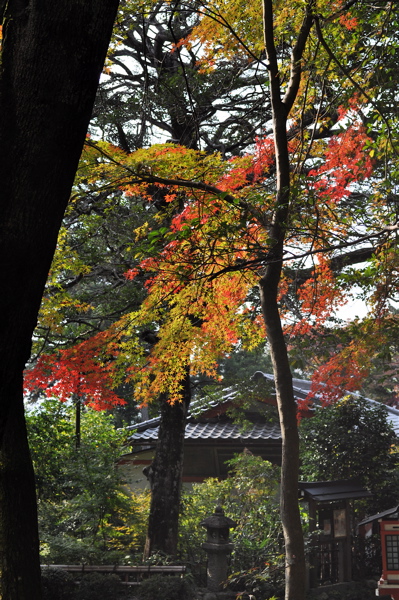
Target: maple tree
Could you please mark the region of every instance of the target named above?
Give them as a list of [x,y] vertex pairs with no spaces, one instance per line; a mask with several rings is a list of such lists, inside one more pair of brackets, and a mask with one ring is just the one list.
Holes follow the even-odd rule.
[[[283,461],[283,478],[285,473],[286,479],[283,479],[283,522],[286,528],[286,548],[288,561],[287,597],[291,597],[294,592],[298,594],[298,588],[304,590],[303,567],[301,559],[299,518],[294,522],[297,491],[295,479],[295,462],[292,457],[297,456],[297,440],[295,434],[296,411],[290,382],[290,374],[280,318],[277,307],[277,288],[280,278],[284,247],[289,229],[286,222],[288,217],[289,197],[289,146],[287,138],[287,110],[280,97],[281,90],[277,85],[276,79],[272,79],[272,99],[274,94],[275,108],[280,110],[275,117],[278,125],[281,120],[280,138],[275,130],[275,143],[284,161],[280,181],[278,177],[279,173],[278,152],[276,157],[277,163],[277,179],[278,183],[277,202],[274,198],[270,211],[274,210],[274,222],[269,230],[269,218],[266,226],[262,223],[253,228],[256,233],[250,241],[265,253],[266,240],[271,238],[276,241],[269,246],[268,256],[261,261],[255,253],[240,252],[238,256],[247,266],[254,265],[257,261],[266,266],[266,274],[262,276],[260,283],[263,294],[263,307],[265,320],[272,351],[276,380],[277,394],[280,401],[280,412],[283,429],[287,426],[286,420],[289,419],[288,429],[290,433],[285,439],[285,450],[289,450],[289,465]],[[357,183],[371,175],[371,165],[370,158],[365,152],[361,158],[355,150],[360,149],[371,141],[359,125],[355,123],[352,130],[348,129],[344,139],[346,144],[342,142],[343,136],[338,135],[332,140],[330,148],[334,147],[334,154],[330,151],[325,152],[325,161],[321,169],[312,169],[306,176],[314,179],[307,188],[308,195],[319,196],[323,199],[324,205],[317,205],[317,223],[312,222],[300,242],[306,247],[306,240],[311,240],[312,247],[331,248],[331,241],[347,233],[348,229],[348,213],[346,213],[346,224],[342,218],[342,212],[332,210],[338,203],[351,195],[350,185],[355,179]],[[216,255],[220,262],[213,261],[207,264],[201,255],[197,236],[192,246],[185,239],[179,246],[178,250],[173,252],[173,259],[167,262],[169,249],[168,244],[162,258],[167,263],[161,264],[159,260],[155,265],[149,261],[144,265],[162,273],[162,288],[169,277],[174,294],[171,303],[173,307],[178,302],[176,297],[180,292],[180,287],[184,281],[185,302],[180,305],[180,319],[182,307],[186,307],[186,313],[192,310],[197,319],[201,314],[206,316],[211,312],[208,294],[201,313],[193,300],[199,297],[197,282],[201,276],[201,293],[205,287],[203,279],[214,280],[215,271],[219,273],[219,282],[221,281],[223,272],[229,274],[231,290],[231,272],[242,270],[242,263],[237,269],[236,264],[237,254],[230,255],[231,262],[220,260],[220,253],[214,252],[213,259]],[[193,210],[189,205],[186,213],[189,217],[186,222],[187,228],[199,229],[191,224],[193,219],[201,220],[207,217],[204,207],[204,199],[202,196]],[[309,34],[314,19],[309,6],[309,11],[305,18],[303,27],[300,31],[303,37],[299,37],[299,44],[293,48],[300,54],[305,49],[301,44]],[[299,72],[292,68],[292,87],[288,87],[285,98],[287,105],[294,101],[297,87]],[[322,230],[322,210],[330,221],[333,216],[335,227]],[[155,276],[150,287],[153,300],[158,303],[160,290],[156,288],[157,279]],[[187,291],[190,287],[190,275],[194,272],[196,294],[187,295]],[[222,199],[224,209],[227,202],[230,213],[235,200],[226,194]],[[214,240],[220,241],[220,230],[216,226],[215,233],[211,238],[213,242],[212,251],[218,245]],[[276,60],[274,53],[273,37],[269,37],[269,51],[272,59]],[[196,188],[206,192],[217,191],[211,189],[212,183],[201,186],[197,184]],[[332,180],[334,186],[330,186],[324,175],[327,171],[331,173],[334,168]],[[176,273],[172,266],[176,264],[186,266],[182,273]],[[165,181],[158,178],[159,183],[174,185],[179,183],[177,179]],[[245,207],[249,213],[248,204],[239,200],[236,203],[242,211]],[[338,164],[334,159],[338,149],[343,150]],[[302,296],[305,312],[310,312],[307,308],[305,289]],[[324,307],[329,307],[328,298],[325,294]],[[265,197],[262,196],[262,206],[265,212]],[[245,297],[240,296],[239,305],[243,304]],[[149,175],[148,180],[154,182],[156,177]],[[249,229],[248,220],[245,224],[245,234]],[[193,345],[195,349],[202,347],[194,341]],[[192,339],[196,338],[196,333],[192,331]],[[219,193],[227,189],[219,187]],[[180,230],[184,228],[180,219]],[[235,229],[236,233],[243,234],[240,230]],[[187,309],[187,302],[189,297],[190,303]],[[383,227],[379,234],[383,236]],[[356,243],[360,236],[356,234]],[[209,264],[209,273],[205,270]],[[161,285],[161,276],[157,282]],[[333,283],[329,289],[335,289]],[[273,20],[269,13],[269,21]],[[186,235],[190,240],[194,237]],[[173,238],[171,244],[177,241]],[[199,253],[201,258],[196,260]],[[360,168],[353,169],[355,165]],[[186,319],[187,329],[189,325]],[[337,18],[343,16],[338,14]]]
[[[304,596],[304,559],[297,501],[298,444],[296,418],[286,340],[292,345],[298,338],[314,344],[333,310],[344,300],[340,284],[346,278],[348,288],[357,278],[336,277],[347,266],[373,256],[394,263],[396,216],[385,200],[394,184],[396,157],[392,134],[394,119],[389,72],[381,73],[384,53],[391,47],[398,16],[391,2],[386,9],[374,4],[323,2],[316,9],[312,1],[288,7],[265,0],[263,29],[259,19],[259,10],[249,11],[241,3],[209,4],[191,8],[192,24],[177,43],[165,34],[165,22],[155,25],[163,53],[158,72],[172,60],[171,74],[185,77],[174,57],[189,55],[197,40],[221,40],[220,46],[208,42],[197,70],[208,62],[208,73],[218,73],[219,62],[236,55],[254,67],[268,100],[265,127],[248,153],[225,160],[225,155],[201,152],[196,148],[202,136],[190,134],[190,149],[170,143],[128,153],[133,142],[125,143],[120,121],[113,124],[124,151],[105,143],[89,145],[94,154],[92,182],[107,179],[128,197],[146,201],[151,208],[161,197],[164,211],[135,230],[135,264],[127,273],[128,281],[145,281],[148,294],[139,310],[126,314],[108,329],[113,342],[118,339],[120,353],[110,352],[115,373],[122,372],[134,383],[138,398],[166,397],[177,406],[188,368],[215,376],[218,359],[239,341],[251,348],[264,336],[260,316],[248,299],[257,284],[272,357],[283,436],[282,517],[286,537],[287,569],[286,599]],[[336,372],[340,388],[346,381],[342,367],[351,355],[352,365],[347,374],[352,380],[356,364],[348,348],[323,374]],[[157,341],[150,347],[140,345],[140,331],[151,329]],[[150,31],[151,10],[143,15],[142,37]],[[136,50],[141,45],[127,29],[126,36]],[[365,352],[358,352],[360,367],[364,368]],[[272,114],[272,129],[268,131],[266,124]],[[393,174],[387,182],[387,164]],[[261,83],[270,80],[268,92]],[[309,257],[315,264],[308,268]],[[370,47],[369,38],[377,41]]]
[[[255,129],[268,120],[270,112],[265,106],[265,90],[259,86],[260,79],[251,65],[246,66],[246,59],[237,55],[234,62],[227,60],[219,64],[218,72],[214,74],[193,64],[193,49],[188,59],[170,40],[180,40],[183,31],[189,31],[196,20],[196,11],[186,6],[163,4],[151,10],[149,6],[137,7],[135,3],[129,2],[124,4],[118,18],[109,63],[99,94],[93,122],[106,132],[107,138],[119,144],[125,151],[140,146],[145,142],[152,127],[163,128],[171,138],[194,148],[206,139],[209,149],[221,148],[224,153],[236,153],[251,142]],[[86,260],[81,261],[81,253],[79,259],[75,256],[69,277],[65,278],[65,258],[54,264],[56,285],[49,285],[43,304],[36,346],[39,352],[55,343],[73,342],[73,336],[101,328],[111,313],[100,312],[96,300],[84,293],[84,286],[93,295],[93,285],[88,285],[94,278],[99,269]],[[60,256],[73,249],[74,244],[81,245],[81,240],[75,238],[76,224],[81,220],[81,211],[91,212],[106,205],[103,199],[107,192],[107,185],[87,195],[86,185],[92,181],[82,163],[68,221],[74,224],[66,244],[60,238]],[[170,515],[179,502],[170,494],[165,494],[165,485],[160,485],[163,496],[160,500],[166,518],[170,521]],[[164,550],[168,536],[161,531],[159,513],[155,529],[158,539]],[[176,479],[180,480],[179,471],[171,460],[162,470],[168,479],[174,470]],[[224,125],[214,113],[223,105],[229,110],[229,116]],[[163,203],[159,188],[154,193],[153,206]],[[133,105],[142,106],[135,136],[136,117]],[[133,57],[136,63],[134,74],[127,65]],[[127,252],[123,252],[123,260],[128,263],[132,261]],[[110,216],[112,200],[107,206],[107,222]],[[127,309],[117,302],[119,311],[123,314]],[[109,238],[109,230],[115,229],[113,223],[104,234]],[[132,199],[133,213],[137,211],[137,204]],[[174,550],[170,544],[166,549],[170,554]],[[165,495],[170,498],[169,507],[165,502]],[[101,165],[96,172],[101,180]],[[170,411],[179,412],[179,404]],[[170,423],[177,426],[176,416]],[[236,116],[232,122],[233,105]],[[132,290],[132,286],[125,286],[124,290]],[[114,246],[121,247],[120,239]],[[31,375],[36,378],[37,368]],[[84,224],[81,231],[88,232]],[[177,440],[179,436],[175,435],[170,439]],[[184,419],[179,421],[184,428]],[[165,455],[172,456],[169,450]],[[178,516],[175,510],[176,524]]]
[[2,186],[0,202],[0,260],[2,276],[0,348],[0,596],[9,600],[37,600],[41,598],[39,551],[34,477],[28,447],[24,417],[22,381],[24,366],[29,357],[32,337],[47,276],[84,139],[118,3],[112,0],[80,3],[74,0],[55,4],[50,2],[0,2],[0,11],[3,37],[1,43],[0,104],[3,117],[0,122],[1,174]]
[[[102,345],[107,343],[106,334],[101,333],[87,341],[67,349],[60,350],[58,356],[45,354],[40,357],[35,366],[35,371],[29,370],[25,376],[25,386],[27,391],[39,389],[44,389],[47,397],[56,397],[65,402],[75,395],[86,398],[86,404],[97,410],[106,410],[117,404],[122,404],[126,402],[114,392],[114,382],[106,364],[101,363],[101,357],[95,357],[89,348],[94,346],[96,353]],[[109,345],[106,350],[109,352]]]
[[[34,367],[26,372],[24,379],[24,388],[27,393],[31,392],[36,393],[41,390],[49,398],[57,397],[61,402],[66,402],[72,399],[75,405],[75,432],[76,448],[80,448],[81,436],[81,408],[83,403],[97,410],[110,410],[116,406],[127,404],[114,390],[115,384],[110,371],[98,355],[98,349],[107,344],[107,338],[106,333],[100,333],[86,341],[67,349],[60,349],[58,354],[41,354]],[[111,351],[108,343],[107,352]]]

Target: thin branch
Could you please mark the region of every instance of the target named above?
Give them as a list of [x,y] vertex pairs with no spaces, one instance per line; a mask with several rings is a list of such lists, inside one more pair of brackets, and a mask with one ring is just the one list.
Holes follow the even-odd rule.
[[282,101],[287,108],[288,113],[293,105],[298,93],[301,78],[302,68],[302,61],[303,55],[309,35],[315,19],[313,13],[313,8],[314,2],[313,0],[307,4],[306,11],[296,43],[292,51],[291,58],[290,80],[288,84],[286,93]]

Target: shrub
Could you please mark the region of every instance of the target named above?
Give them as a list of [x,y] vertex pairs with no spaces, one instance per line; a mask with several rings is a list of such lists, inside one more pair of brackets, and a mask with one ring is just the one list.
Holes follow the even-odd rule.
[[337,584],[332,586],[309,591],[307,595],[307,600],[327,600],[373,600],[375,597],[375,588],[376,586],[375,581],[358,582],[353,582]]
[[[242,589],[245,581],[251,589],[271,584],[278,587],[284,576],[284,561],[280,558],[283,554],[283,539],[279,512],[278,493],[279,468],[247,451],[230,461],[231,473],[227,480],[208,479],[204,483],[193,486],[192,492],[186,492],[183,496],[180,526],[180,549],[183,562],[190,564],[197,576],[198,565],[206,560],[205,552],[200,547],[205,538],[205,529],[199,525],[203,519],[213,514],[217,504],[222,504],[226,515],[237,522],[237,527],[231,531],[231,538],[234,544],[230,567],[234,575],[234,584]],[[255,569],[257,574],[254,581]]]
[[69,573],[63,570],[46,568],[42,570],[43,600],[120,600],[124,595],[126,591],[119,577],[115,574],[88,573],[80,577],[78,581]]
[[161,576],[155,576],[143,581],[140,587],[140,600],[192,600],[194,596],[194,591],[192,582],[188,577],[184,578],[176,576]]
[[229,587],[233,590],[237,591],[237,600],[243,600],[251,596],[253,597],[272,600],[282,600],[285,594],[284,585],[281,579],[281,571],[284,567],[284,556],[282,556],[280,565],[278,565],[279,576],[277,581],[273,579],[273,575],[270,571],[268,565],[264,565],[232,574],[229,578]]
[[47,568],[42,570],[42,578],[43,600],[74,600],[74,594],[76,591],[76,585],[73,577],[71,574],[61,570],[55,569],[49,569]]
[[149,495],[144,493],[133,494],[124,488],[120,472],[114,467],[124,448],[124,433],[115,430],[111,419],[108,415],[88,409],[82,412],[82,437],[80,448],[76,449],[73,407],[66,406],[57,400],[46,400],[27,415],[29,439],[36,474],[42,561],[48,564],[66,564],[75,563],[98,564],[130,563],[135,560],[134,554],[141,555],[145,539],[146,521],[149,503]]
[[106,575],[98,573],[88,573],[82,577],[74,600],[118,600],[125,591],[124,587],[120,579],[117,575],[113,574]]
[[313,417],[302,420],[300,427],[302,468],[302,478],[309,481],[328,481],[344,479],[356,479],[374,494],[368,501],[356,502],[359,520],[368,514],[380,512],[396,504],[399,491],[399,479],[398,475],[399,457],[397,449],[398,439],[392,426],[388,421],[386,407],[377,403],[373,405],[359,397],[348,395],[338,402],[316,410]]

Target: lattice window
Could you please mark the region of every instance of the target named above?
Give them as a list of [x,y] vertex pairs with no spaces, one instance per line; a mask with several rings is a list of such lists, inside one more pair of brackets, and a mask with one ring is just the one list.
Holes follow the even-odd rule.
[[399,535],[386,535],[386,544],[387,566],[387,571],[395,570],[399,570]]

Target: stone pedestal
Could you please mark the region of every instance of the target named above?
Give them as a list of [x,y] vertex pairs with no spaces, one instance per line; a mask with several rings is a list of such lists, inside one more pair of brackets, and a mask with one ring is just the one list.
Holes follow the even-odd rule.
[[213,592],[219,592],[222,588],[222,583],[226,581],[227,577],[228,565],[227,557],[231,552],[234,547],[232,543],[220,545],[206,542],[202,544],[202,548],[206,551],[208,556],[207,573],[207,589]]

